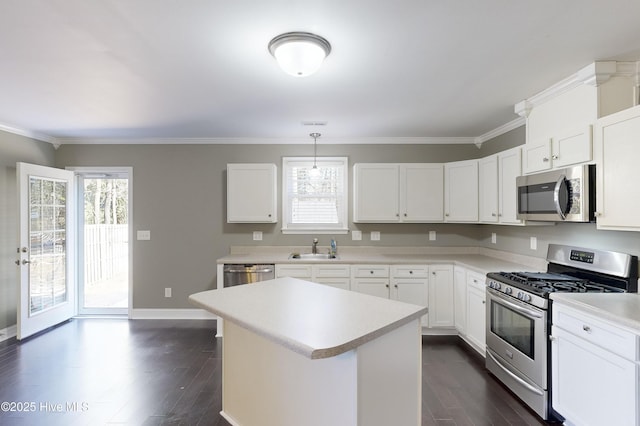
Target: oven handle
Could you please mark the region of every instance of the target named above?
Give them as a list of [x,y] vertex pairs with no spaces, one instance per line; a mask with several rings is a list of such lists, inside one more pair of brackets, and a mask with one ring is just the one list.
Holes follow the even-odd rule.
[[566,214],[565,214],[563,209],[560,205],[560,201],[559,197],[560,189],[562,185],[565,181],[566,180],[566,176],[565,175],[561,175],[559,179],[557,181],[554,190],[554,202],[556,210],[561,219],[564,220],[566,219]]
[[490,350],[485,351],[497,365],[506,373],[513,379],[526,388],[532,392],[538,395],[544,395],[544,392],[531,385],[503,366],[501,362],[497,360],[495,356],[492,354]]
[[543,315],[537,312],[521,307],[521,306],[509,301],[502,297],[500,293],[497,293],[492,290],[488,288],[486,289],[493,295],[498,296],[493,298],[493,299],[498,301],[506,305],[524,315],[535,318],[543,318]]

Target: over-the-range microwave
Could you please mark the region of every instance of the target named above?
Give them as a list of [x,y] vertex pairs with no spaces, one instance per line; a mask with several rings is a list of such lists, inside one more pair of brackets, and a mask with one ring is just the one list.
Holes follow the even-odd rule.
[[572,167],[516,177],[517,193],[517,218],[522,220],[541,221],[576,222],[590,222],[594,220],[595,202],[595,165],[582,165]]

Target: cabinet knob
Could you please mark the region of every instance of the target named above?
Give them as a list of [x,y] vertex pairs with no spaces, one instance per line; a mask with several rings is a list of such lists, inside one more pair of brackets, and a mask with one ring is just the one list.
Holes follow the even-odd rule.
[[559,158],[558,155],[552,155],[552,159],[555,160],[557,160]]
[[389,288],[389,284],[386,284],[385,287],[388,288]]
[[410,269],[409,274],[413,274],[413,271],[411,270]]
[[399,215],[400,214],[396,213],[396,217],[399,217]]
[[582,328],[585,332],[590,333],[591,333],[591,328],[589,326],[585,325],[584,324]]
[[484,300],[482,300],[482,304],[486,304],[486,301]]
[[371,269],[370,274],[374,274],[374,271],[372,270]]
[[445,216],[448,217],[449,215],[449,213],[445,213]]
[[272,217],[272,214],[268,214],[268,217]]
[[496,217],[497,216],[496,213],[492,213],[491,215],[492,217]]
[[396,284],[393,286],[396,288],[398,288],[398,285]]
[[549,158],[547,157],[545,157],[541,160],[544,162],[549,162]]
[[407,217],[407,213],[404,213],[404,217]]

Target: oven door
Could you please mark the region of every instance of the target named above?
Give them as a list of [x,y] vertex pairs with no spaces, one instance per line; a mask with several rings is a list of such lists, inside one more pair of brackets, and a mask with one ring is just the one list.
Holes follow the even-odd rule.
[[487,347],[500,358],[496,361],[506,364],[523,374],[543,390],[547,390],[547,375],[548,335],[547,312],[487,287],[487,295],[488,303],[487,307],[486,338]]

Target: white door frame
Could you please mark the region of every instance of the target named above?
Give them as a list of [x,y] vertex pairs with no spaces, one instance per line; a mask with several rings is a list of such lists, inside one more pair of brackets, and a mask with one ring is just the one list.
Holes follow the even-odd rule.
[[[81,175],[102,174],[107,176],[111,175],[125,175],[128,180],[128,236],[129,240],[128,255],[128,298],[127,317],[132,319],[133,305],[133,243],[134,239],[133,226],[133,167],[107,167],[92,166],[88,167],[68,167],[65,169],[75,172],[77,177],[76,182],[77,187],[76,189],[78,196],[83,190],[80,184],[83,180]],[[80,305],[83,301],[83,289],[79,288],[84,285],[84,265],[82,253],[80,253],[80,248],[84,245],[80,242],[84,235],[79,223],[85,223],[77,218],[78,226],[77,236],[78,234],[77,254],[78,260],[77,264],[78,288],[78,312],[83,311]],[[78,200],[77,217],[84,214],[84,208]],[[104,312],[96,312],[96,314],[106,314],[113,315],[115,310],[106,308]]]

